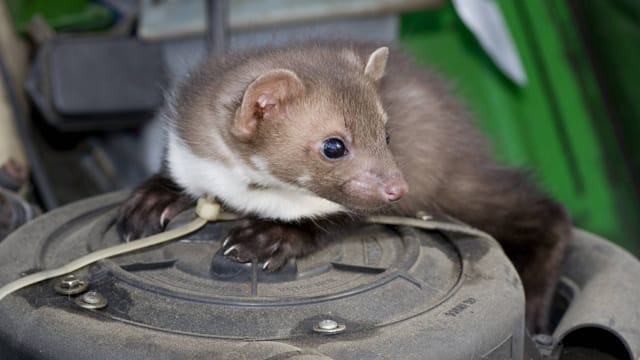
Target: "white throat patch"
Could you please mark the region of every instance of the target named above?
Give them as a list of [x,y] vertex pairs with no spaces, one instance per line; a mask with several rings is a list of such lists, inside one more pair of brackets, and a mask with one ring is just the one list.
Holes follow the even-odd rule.
[[[240,158],[235,157],[231,158],[233,165],[229,166],[219,161],[202,158],[196,155],[174,134],[170,133],[168,137],[168,147],[167,158],[169,171],[176,183],[185,188],[186,192],[196,198],[208,194],[216,197],[231,209],[243,214],[249,213],[264,218],[291,221],[307,218],[319,217],[345,211],[343,206],[320,197],[302,188],[278,180],[268,172],[268,163],[265,159],[255,156],[251,158],[252,163],[261,170],[256,171],[243,162]],[[226,155],[233,153],[219,137],[220,144],[211,144],[212,147],[220,148]]]

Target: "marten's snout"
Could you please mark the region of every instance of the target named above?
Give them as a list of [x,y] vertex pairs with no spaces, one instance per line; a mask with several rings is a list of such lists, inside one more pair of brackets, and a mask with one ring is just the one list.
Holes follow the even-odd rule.
[[402,176],[398,176],[388,180],[385,182],[383,190],[389,202],[393,202],[398,200],[407,193],[408,189],[408,185]]
[[347,195],[352,205],[361,208],[375,208],[393,202],[398,201],[408,190],[408,186],[404,178],[401,174],[386,175],[376,174],[369,171],[365,171],[353,177],[346,182],[343,188],[344,195]]

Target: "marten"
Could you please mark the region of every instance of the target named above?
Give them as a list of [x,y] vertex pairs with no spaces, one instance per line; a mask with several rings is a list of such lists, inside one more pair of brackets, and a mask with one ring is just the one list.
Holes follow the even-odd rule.
[[335,43],[315,43],[218,56],[207,60],[169,96],[164,112],[168,129],[164,169],[135,189],[119,210],[117,228],[123,239],[129,240],[160,232],[168,222],[202,195],[213,195],[227,208],[246,216],[223,243],[225,255],[237,261],[262,261],[266,270],[275,271],[289,260],[310,253],[334,237],[336,224],[356,223],[362,214],[387,214],[413,217],[418,211],[451,216],[494,235],[518,270],[526,292],[526,321],[531,331],[545,331],[550,305],[572,226],[567,211],[557,202],[542,192],[524,171],[501,165],[493,159],[488,143],[458,100],[452,94],[446,82],[428,69],[413,64],[410,57],[384,47]]

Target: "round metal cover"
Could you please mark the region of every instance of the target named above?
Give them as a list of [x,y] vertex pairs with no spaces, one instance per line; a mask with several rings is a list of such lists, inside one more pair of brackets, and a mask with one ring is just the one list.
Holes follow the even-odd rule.
[[[425,232],[413,228],[366,225],[353,231],[313,255],[290,263],[276,273],[264,271],[259,263],[238,264],[221,256],[221,244],[234,222],[209,223],[203,229],[170,243],[99,262],[81,273],[90,279],[90,290],[97,291],[106,298],[109,305],[99,311],[79,308],[72,298],[55,294],[50,281],[20,291],[0,303],[0,317],[9,319],[4,324],[19,322],[16,312],[42,319],[42,324],[57,328],[36,330],[47,344],[70,341],[59,333],[79,334],[79,338],[103,333],[114,346],[134,351],[136,346],[124,345],[131,334],[154,334],[154,343],[165,336],[172,339],[158,345],[158,352],[176,341],[183,344],[186,339],[199,343],[184,354],[210,347],[219,351],[232,344],[261,341],[265,344],[283,343],[293,346],[325,347],[321,354],[335,356],[327,346],[336,341],[353,341],[352,355],[337,358],[366,358],[369,351],[413,351],[416,358],[421,358],[420,349],[425,345],[433,355],[438,353],[437,336],[458,334],[474,344],[475,350],[486,353],[513,354],[522,346],[524,304],[521,287],[513,268],[497,245],[487,240],[436,232]],[[82,202],[44,216],[16,233],[0,245],[0,282],[5,283],[23,273],[56,267],[86,253],[119,243],[113,224],[115,212],[124,195],[117,193]],[[323,320],[335,321],[345,328],[341,333],[329,336],[314,332],[314,327]],[[5,333],[19,344],[25,340],[11,333],[16,329],[0,324],[0,339]],[[169,225],[175,228],[190,220],[194,215],[188,211]],[[442,349],[442,354],[468,354],[467,349]],[[430,329],[430,336],[417,343],[411,339]],[[375,350],[385,338],[397,340],[382,349]],[[33,325],[20,324],[19,328],[34,334]],[[149,349],[148,339],[140,343],[141,349]],[[63,320],[83,318],[82,324]],[[6,261],[9,248],[15,259]]]

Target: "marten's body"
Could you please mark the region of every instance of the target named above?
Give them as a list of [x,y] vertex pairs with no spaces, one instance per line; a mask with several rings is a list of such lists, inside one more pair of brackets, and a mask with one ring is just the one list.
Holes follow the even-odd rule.
[[160,231],[166,222],[191,203],[194,198],[206,194],[214,195],[231,209],[249,216],[225,241],[226,254],[240,261],[259,259],[271,270],[279,268],[290,258],[304,255],[320,246],[332,233],[323,222],[353,221],[362,212],[377,212],[413,216],[419,211],[448,214],[490,233],[501,243],[522,277],[527,297],[527,314],[530,327],[538,330],[544,327],[547,311],[570,231],[570,221],[562,207],[541,192],[520,172],[494,163],[483,138],[442,82],[428,71],[414,66],[403,56],[393,53],[389,56],[386,48],[324,44],[260,51],[210,60],[177,91],[166,111],[169,125],[166,169],[139,187],[122,207],[118,225],[123,236],[130,239]]

